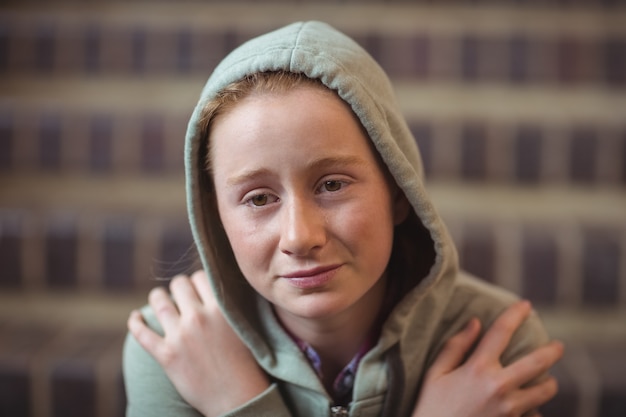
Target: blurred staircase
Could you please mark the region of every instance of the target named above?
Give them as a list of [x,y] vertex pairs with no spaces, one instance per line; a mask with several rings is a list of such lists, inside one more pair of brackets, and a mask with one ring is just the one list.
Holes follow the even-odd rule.
[[567,342],[567,355],[554,371],[561,383],[561,394],[542,411],[546,417],[626,417],[626,6],[617,0],[411,2],[407,1],[193,2],[90,1],[85,3],[33,0],[0,4],[0,417],[123,416],[125,403],[120,356],[128,311],[145,303],[148,289],[179,272],[193,271],[195,260],[184,205],[182,149],[186,124],[201,88],[215,65],[226,53],[246,39],[295,20],[322,19],[351,35],[369,50],[394,79],[400,101],[421,148],[433,198],[443,214],[458,245],[461,262],[466,269],[529,298],[540,311],[552,335]]

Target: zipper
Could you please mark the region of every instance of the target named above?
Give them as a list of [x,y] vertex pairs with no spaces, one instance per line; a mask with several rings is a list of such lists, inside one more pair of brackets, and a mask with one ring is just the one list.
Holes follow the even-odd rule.
[[341,406],[332,406],[330,410],[331,412],[331,417],[347,417],[349,416],[349,412],[347,407]]

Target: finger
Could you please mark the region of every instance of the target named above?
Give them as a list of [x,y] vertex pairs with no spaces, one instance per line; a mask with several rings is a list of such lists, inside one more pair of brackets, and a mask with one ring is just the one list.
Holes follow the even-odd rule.
[[175,329],[179,321],[180,315],[169,295],[162,287],[157,287],[150,291],[148,299],[149,299],[149,303],[155,314],[157,319],[163,328],[166,335],[170,332]]
[[[549,375],[549,377],[536,384],[526,388],[516,391],[514,400],[518,405],[518,410],[533,410],[548,402],[550,400],[558,393],[558,384],[555,378]],[[531,416],[535,417],[532,413]]]
[[201,299],[203,304],[208,306],[215,305],[215,296],[205,271],[199,270],[192,274],[191,279],[194,286]]
[[553,341],[548,344],[539,348],[517,360],[515,362],[504,368],[504,371],[511,380],[515,386],[520,387],[544,374],[557,362],[562,358],[564,350],[563,344],[558,341]]
[[201,306],[201,300],[193,285],[187,276],[183,275],[178,275],[173,278],[170,284],[170,291],[178,309],[182,315],[188,314],[196,308]]
[[439,377],[452,371],[458,367],[469,350],[477,338],[480,332],[480,321],[473,317],[468,323],[463,330],[448,340],[432,365],[427,374],[427,379]]
[[147,326],[144,321],[141,312],[136,310],[131,312],[127,322],[128,329],[132,335],[143,348],[154,357],[160,346],[164,339]]
[[506,309],[493,323],[482,338],[476,350],[475,357],[486,358],[499,358],[509,344],[511,337],[529,315],[532,307],[528,301],[519,301]]

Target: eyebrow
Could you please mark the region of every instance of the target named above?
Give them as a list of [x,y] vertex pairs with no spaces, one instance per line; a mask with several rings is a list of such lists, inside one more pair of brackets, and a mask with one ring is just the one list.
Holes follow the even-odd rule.
[[[325,157],[313,160],[309,162],[305,165],[305,169],[311,170],[320,169],[326,169],[341,166],[362,166],[366,165],[366,161],[358,157],[350,155],[340,156]],[[270,176],[274,174],[270,169],[264,168],[260,168],[247,171],[229,178],[227,180],[227,185],[237,185],[265,176]]]

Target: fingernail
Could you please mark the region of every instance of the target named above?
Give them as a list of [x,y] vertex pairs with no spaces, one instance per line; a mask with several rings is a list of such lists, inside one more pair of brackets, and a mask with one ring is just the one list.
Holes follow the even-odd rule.
[[551,342],[561,350],[562,353],[563,351],[564,353],[565,347],[564,343],[559,340],[554,340]]
[[476,327],[478,320],[476,317],[474,317],[470,319],[466,325],[465,328],[466,331],[470,331],[474,329]]

